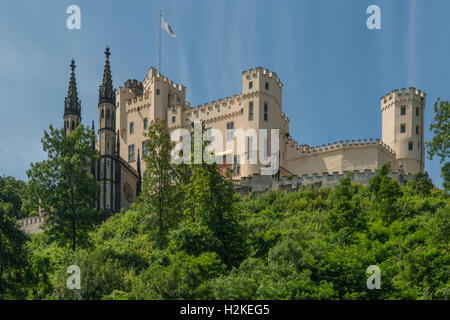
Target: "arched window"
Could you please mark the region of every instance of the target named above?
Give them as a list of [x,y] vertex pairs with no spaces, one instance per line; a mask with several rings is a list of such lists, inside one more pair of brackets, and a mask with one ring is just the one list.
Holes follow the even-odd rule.
[[104,119],[104,109],[101,109],[101,119]]
[[110,117],[110,111],[108,108],[106,114],[106,119],[109,119]]
[[72,119],[71,126],[71,130],[74,130],[75,128],[75,123]]

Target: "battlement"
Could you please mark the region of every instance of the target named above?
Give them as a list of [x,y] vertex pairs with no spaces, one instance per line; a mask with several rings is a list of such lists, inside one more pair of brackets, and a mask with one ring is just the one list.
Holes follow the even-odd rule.
[[278,77],[276,73],[258,66],[257,68],[252,69],[244,71],[242,73],[243,78],[249,79],[254,78],[260,77],[261,78],[270,78],[274,80],[281,89],[283,85],[281,81]]
[[229,97],[223,98],[206,103],[202,105],[199,105],[195,107],[191,107],[190,110],[192,112],[203,112],[212,111],[214,107],[215,108],[225,107],[233,105],[237,105],[242,102],[243,99],[241,95],[236,94],[232,96],[234,97]]
[[46,220],[47,219],[43,216],[31,216],[33,217],[28,217],[16,220],[17,225],[26,233],[29,234],[33,234],[42,232],[42,226]]
[[[289,177],[285,176],[281,179],[277,179],[271,176],[264,176],[256,174],[252,177],[246,177],[241,179],[239,183],[235,183],[235,188],[244,196],[251,192],[255,194],[262,194],[271,190],[298,191],[301,186],[330,187],[332,188],[340,184],[340,180],[348,176],[352,173],[352,183],[360,183],[364,185],[367,185],[370,179],[376,175],[376,170],[367,169],[362,171],[358,170],[350,171],[345,171],[342,173],[334,172],[330,173],[328,172],[305,174],[300,177],[294,175]],[[388,176],[398,181],[401,185],[405,185],[408,181],[412,179],[413,175],[409,173],[405,174],[403,170],[399,170],[394,172],[390,172]]]
[[385,143],[379,139],[360,139],[356,140],[351,140],[351,142],[348,140],[336,142],[330,143],[329,144],[315,147],[310,147],[302,148],[301,151],[303,153],[318,153],[325,152],[337,149],[346,148],[351,147],[351,148],[368,146],[373,145],[378,145],[388,152],[393,156],[395,156],[395,151],[389,146]]
[[382,101],[382,104],[386,104],[391,102],[393,100],[395,101],[396,99],[405,98],[420,98],[425,99],[427,94],[413,87],[410,87],[407,92],[406,88],[402,88],[401,90],[397,89],[393,90],[389,93],[379,99]]

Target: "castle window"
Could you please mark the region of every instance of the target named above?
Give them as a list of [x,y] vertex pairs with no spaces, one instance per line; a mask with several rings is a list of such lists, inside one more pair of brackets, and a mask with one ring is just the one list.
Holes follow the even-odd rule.
[[265,89],[268,90],[269,90],[269,84],[267,81],[265,84]]
[[227,141],[233,140],[234,134],[234,122],[228,122],[227,125]]
[[104,109],[102,109],[101,112],[101,119],[104,119]]
[[406,125],[405,124],[401,124],[400,127],[400,133],[405,133],[406,131]]
[[156,89],[156,95],[160,95],[160,89]]
[[128,162],[132,162],[135,161],[135,145],[133,144],[128,146]]
[[74,130],[75,128],[75,123],[72,119],[71,124],[71,129]]
[[264,105],[264,121],[268,121],[268,106],[266,102]]
[[420,111],[419,107],[416,107],[416,116],[419,116],[420,112]]
[[253,102],[250,102],[249,105],[249,121],[252,121],[254,117],[253,108]]
[[248,138],[248,159],[249,161],[253,160],[253,137],[251,136],[249,137]]
[[148,128],[148,118],[144,118],[143,121],[143,126],[144,130],[147,130]]
[[418,124],[416,127],[416,134],[418,135],[420,131]]
[[401,106],[401,115],[406,115],[406,106]]
[[110,117],[110,110],[108,109],[106,113],[106,119],[109,119]]
[[204,137],[205,145],[208,145],[212,143],[212,133],[211,128],[206,128],[208,129],[205,129]]
[[176,121],[176,116],[172,116],[172,123],[175,123]]
[[129,126],[129,130],[130,134],[133,134],[134,132],[134,122],[130,122]]
[[253,83],[251,80],[249,83],[249,89],[252,89],[253,87]]
[[147,156],[148,155],[148,151],[145,145],[146,141],[143,141],[142,144],[142,152],[143,156]]
[[409,142],[408,145],[408,150],[411,151],[413,150],[413,142]]
[[240,175],[240,156],[238,155],[234,155],[233,164],[233,175]]

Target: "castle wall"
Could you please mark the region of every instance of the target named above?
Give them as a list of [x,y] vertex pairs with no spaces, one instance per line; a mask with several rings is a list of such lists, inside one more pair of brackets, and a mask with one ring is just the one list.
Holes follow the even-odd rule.
[[124,163],[121,163],[121,207],[122,209],[127,210],[130,206],[136,199],[137,190],[135,189],[137,188],[136,184],[138,180],[136,174],[131,171]]
[[45,221],[45,218],[41,216],[32,216],[34,217],[30,217],[19,219],[16,221],[19,226],[25,233],[30,234],[35,234],[39,233],[43,231],[42,226]]
[[[390,162],[395,165],[395,154],[388,147],[378,140],[369,139],[362,142],[359,139],[356,144],[355,141],[343,143],[343,142],[324,145],[322,147],[312,148],[305,147],[301,150],[297,150],[297,157],[286,160],[282,162],[282,166],[297,176],[301,176],[305,174],[320,173],[333,173],[335,172],[342,173],[346,171],[361,171],[379,169],[385,162]],[[292,151],[289,155],[293,155]]]

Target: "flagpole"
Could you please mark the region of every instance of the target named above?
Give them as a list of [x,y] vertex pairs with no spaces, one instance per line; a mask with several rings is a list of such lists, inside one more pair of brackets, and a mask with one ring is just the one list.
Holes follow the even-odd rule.
[[158,52],[158,74],[160,74],[161,64],[161,10],[159,10],[159,24],[158,28],[159,32]]

